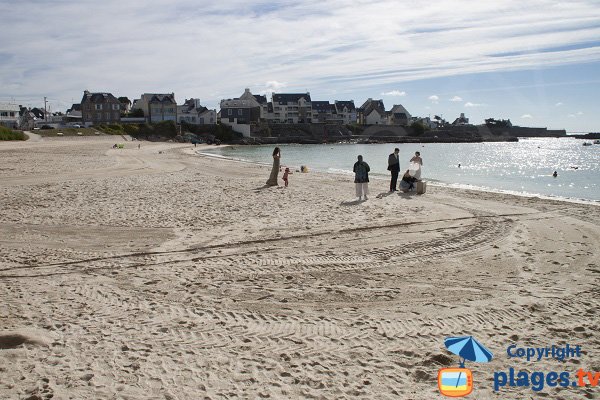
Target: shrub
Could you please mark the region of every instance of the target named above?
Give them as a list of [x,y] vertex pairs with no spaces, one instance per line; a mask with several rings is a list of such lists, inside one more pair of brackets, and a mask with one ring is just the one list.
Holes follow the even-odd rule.
[[156,123],[153,127],[154,134],[162,137],[173,138],[177,135],[177,129],[176,125],[174,121],[161,121],[163,122]]
[[415,123],[412,123],[410,127],[411,127],[414,135],[417,136],[422,136],[425,131],[426,130],[424,125],[422,123],[418,122],[413,122]]
[[127,124],[128,125],[123,125],[123,130],[129,135],[135,136],[139,131],[139,127],[137,125],[133,125]]
[[3,126],[0,126],[0,141],[17,140],[26,140],[27,136],[22,132],[18,131],[14,131],[10,129]]

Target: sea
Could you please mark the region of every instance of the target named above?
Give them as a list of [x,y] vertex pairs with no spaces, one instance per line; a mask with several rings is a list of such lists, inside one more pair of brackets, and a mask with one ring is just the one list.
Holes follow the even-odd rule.
[[[388,179],[387,162],[388,156],[397,146],[400,150],[401,172],[408,168],[409,161],[416,151],[420,152],[423,160],[422,179],[438,185],[515,194],[519,195],[545,197],[582,201],[600,202],[600,145],[583,146],[584,140],[572,138],[519,138],[519,142],[448,143],[406,144],[354,144],[350,143],[310,145],[290,144],[279,145],[281,152],[281,164],[295,170],[305,165],[311,171],[352,175],[352,166],[360,154],[371,167],[370,177]],[[267,165],[272,165],[273,145],[263,146],[233,146],[202,150],[201,154]],[[553,177],[554,170],[558,176]]]

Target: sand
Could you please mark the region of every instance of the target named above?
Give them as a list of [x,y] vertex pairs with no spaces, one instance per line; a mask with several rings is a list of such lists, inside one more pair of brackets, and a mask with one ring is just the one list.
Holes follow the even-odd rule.
[[[600,206],[429,186],[426,195],[387,194],[388,180],[371,181],[369,201],[356,203],[351,177],[313,173],[293,173],[289,188],[262,188],[271,168],[198,156],[190,144],[131,142],[123,150],[111,149],[115,137],[50,138],[36,142],[0,143],[0,399],[357,399],[441,399],[437,386],[438,369],[458,365],[458,357],[445,350],[443,338],[472,334],[495,354],[490,364],[467,363],[476,377],[472,398],[594,398],[600,387],[545,388],[539,394],[525,387],[504,387],[499,394],[493,392],[493,372],[509,370],[576,372],[578,368],[600,371],[599,280]],[[505,351],[512,342],[520,346],[582,345],[580,358],[531,362],[508,358]]]

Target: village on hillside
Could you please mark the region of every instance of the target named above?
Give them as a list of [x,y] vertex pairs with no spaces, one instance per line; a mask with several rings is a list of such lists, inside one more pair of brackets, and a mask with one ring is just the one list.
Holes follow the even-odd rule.
[[211,134],[226,129],[233,134],[225,137],[252,144],[283,142],[300,143],[315,143],[350,140],[361,140],[370,142],[421,141],[435,142],[476,141],[509,141],[521,137],[566,136],[565,130],[549,130],[545,128],[529,128],[513,126],[509,120],[486,119],[485,124],[473,126],[463,112],[450,122],[435,114],[434,118],[414,116],[401,104],[395,104],[387,111],[382,99],[367,99],[360,107],[356,107],[354,100],[321,101],[312,99],[310,93],[272,93],[269,100],[266,95],[252,94],[249,88],[237,98],[223,99],[220,103],[220,110],[208,109],[196,98],[185,99],[181,105],[177,104],[174,93],[145,93],[132,101],[127,97],[116,97],[112,93],[84,91],[81,102],[73,104],[68,110],[50,112],[46,106],[30,108],[18,104],[0,103],[0,124],[12,129],[26,130],[96,127],[119,131],[120,127],[127,127],[122,132],[133,133],[140,131],[137,127],[165,123],[171,127],[169,136],[182,138],[188,132],[187,140],[202,141],[202,133]]

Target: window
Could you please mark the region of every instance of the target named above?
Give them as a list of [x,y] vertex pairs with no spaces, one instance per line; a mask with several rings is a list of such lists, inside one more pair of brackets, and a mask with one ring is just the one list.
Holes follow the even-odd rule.
[[113,104],[112,107],[113,110],[118,110],[120,109],[120,105],[118,104]]
[[7,115],[8,117],[8,113],[6,112],[0,112],[0,116],[6,117]]
[[101,120],[102,116],[103,115],[99,112],[97,113],[96,114],[96,118],[97,120]]
[[101,110],[102,108],[102,104],[95,104],[95,109],[97,110]]
[[105,115],[106,116],[106,120],[110,120],[111,118],[111,114],[110,112],[106,112]]
[[10,115],[12,117],[16,116],[15,115],[15,112],[10,112],[9,116]]
[[233,113],[232,114],[232,109],[228,109],[228,115],[232,115]]
[[242,109],[238,109],[238,115],[241,115],[239,116],[243,115],[243,110]]

